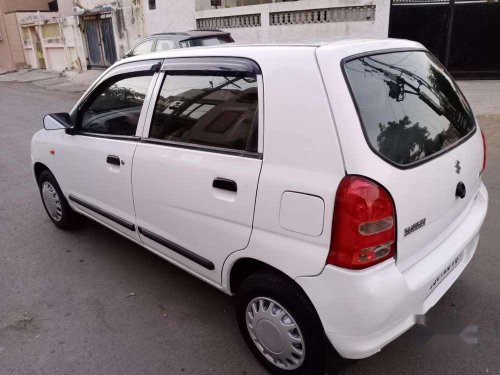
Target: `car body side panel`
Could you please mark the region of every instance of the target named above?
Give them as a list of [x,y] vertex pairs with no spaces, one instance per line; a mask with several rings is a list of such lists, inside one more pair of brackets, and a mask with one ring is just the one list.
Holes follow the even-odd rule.
[[[40,163],[44,165],[56,176],[59,174],[57,159],[59,155],[55,150],[55,146],[59,144],[65,134],[64,129],[54,130],[47,131],[43,128],[34,134],[31,141],[31,157],[33,169],[35,163]],[[64,191],[63,185],[61,188]]]
[[[263,76],[265,94],[263,164],[258,188],[253,231],[249,245],[246,249],[234,253],[227,259],[223,272],[223,282],[227,287],[229,272],[233,264],[240,258],[253,258],[266,263],[280,270],[292,278],[300,276],[320,274],[323,269],[329,249],[334,200],[337,187],[344,174],[343,162],[328,100],[318,68],[313,48],[296,48],[279,51],[280,63],[276,64],[276,50],[283,47],[276,47],[276,49],[262,49],[256,62],[260,65]],[[287,230],[280,224],[280,212],[282,195],[287,191],[320,197],[324,202],[323,230],[318,230],[319,235],[309,235]]]

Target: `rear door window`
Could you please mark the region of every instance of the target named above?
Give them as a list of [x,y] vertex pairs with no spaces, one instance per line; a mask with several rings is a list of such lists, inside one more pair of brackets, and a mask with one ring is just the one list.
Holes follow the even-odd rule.
[[256,76],[250,73],[232,72],[228,70],[211,71],[207,70],[194,72],[182,71],[175,71],[167,72],[154,110],[149,137],[153,139],[206,146],[219,148],[252,152],[257,152],[258,110],[258,85]]
[[228,36],[224,35],[220,36],[214,37],[199,38],[196,38],[183,41],[180,42],[180,44],[181,48],[192,47],[205,46],[209,46],[222,44],[229,43],[233,42],[232,38]]
[[402,166],[409,166],[439,154],[452,147],[472,133],[475,128],[474,117],[467,103],[452,79],[433,56],[424,51],[403,51],[387,53],[367,55],[351,59],[344,63],[344,69],[360,118],[367,141],[372,149],[389,162]]

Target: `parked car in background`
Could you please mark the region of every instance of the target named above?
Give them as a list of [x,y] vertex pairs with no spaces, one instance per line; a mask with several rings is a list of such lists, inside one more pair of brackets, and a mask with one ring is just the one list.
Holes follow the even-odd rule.
[[488,193],[481,179],[486,161],[484,138],[470,107],[456,84],[439,62],[422,45],[406,40],[344,40],[328,44],[227,46],[178,50],[121,60],[107,70],[68,113],[45,116],[43,128],[33,136],[31,153],[33,170],[47,214],[55,225],[66,230],[77,224],[78,213],[88,216],[226,293],[236,297],[236,315],[242,335],[257,358],[274,374],[323,374],[329,342],[342,357],[357,359],[371,356],[414,325],[418,317],[435,305],[461,274],[474,255],[488,204]]
[[181,32],[174,32],[160,33],[149,36],[139,41],[123,58],[155,52],[179,48],[183,48],[205,46],[209,46],[228,43],[233,43],[234,41],[230,33],[217,30],[191,30],[193,31]]

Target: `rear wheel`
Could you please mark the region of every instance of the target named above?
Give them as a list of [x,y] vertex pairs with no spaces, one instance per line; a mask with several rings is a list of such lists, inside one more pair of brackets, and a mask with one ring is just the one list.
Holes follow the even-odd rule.
[[40,173],[38,181],[41,196],[44,207],[51,221],[58,227],[65,230],[73,228],[77,222],[77,214],[72,210],[62,192],[53,174],[49,170],[45,170]]
[[240,330],[250,349],[260,362],[273,374],[324,374],[325,368],[325,340],[324,331],[316,311],[303,291],[290,280],[278,274],[265,272],[252,275],[243,282],[237,294],[236,309],[237,318]]

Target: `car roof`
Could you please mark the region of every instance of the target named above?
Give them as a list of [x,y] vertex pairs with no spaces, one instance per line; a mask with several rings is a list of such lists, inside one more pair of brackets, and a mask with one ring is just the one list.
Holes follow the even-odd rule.
[[131,57],[125,60],[119,60],[115,65],[123,64],[128,62],[181,57],[220,57],[224,56],[231,57],[244,57],[258,60],[260,54],[268,54],[271,47],[277,61],[280,62],[280,55],[285,56],[295,53],[301,53],[305,50],[312,50],[316,49],[334,52],[335,56],[342,58],[362,53],[377,51],[382,51],[402,49],[425,49],[425,47],[419,43],[413,41],[398,39],[384,38],[386,39],[349,39],[326,42],[317,41],[292,43],[256,43],[250,44],[230,43],[211,46],[174,49],[145,54]]

